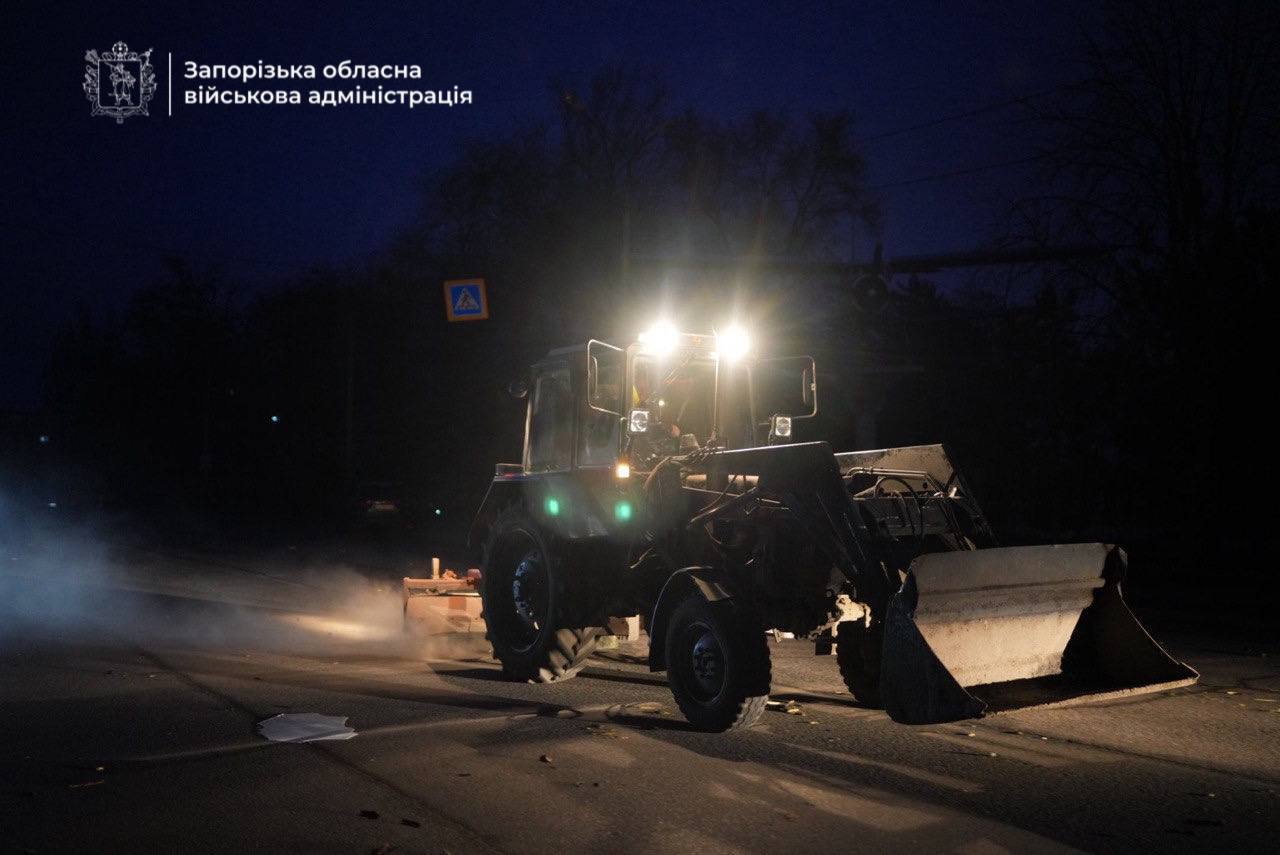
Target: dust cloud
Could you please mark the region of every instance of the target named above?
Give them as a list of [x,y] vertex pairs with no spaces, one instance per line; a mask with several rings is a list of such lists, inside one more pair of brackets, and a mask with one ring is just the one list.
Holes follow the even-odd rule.
[[300,556],[295,550],[187,549],[155,545],[123,520],[66,525],[19,522],[0,493],[0,646],[16,637],[45,637],[79,643],[187,646],[205,648],[256,650],[304,656],[362,656],[415,659],[473,659],[490,653],[482,633],[459,633],[443,621],[416,625],[406,632],[399,581],[396,567],[359,568],[340,560]]

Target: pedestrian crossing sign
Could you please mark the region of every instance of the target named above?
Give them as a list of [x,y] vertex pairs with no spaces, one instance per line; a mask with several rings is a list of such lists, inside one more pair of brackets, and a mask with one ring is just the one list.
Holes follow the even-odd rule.
[[451,322],[467,321],[488,319],[489,313],[484,279],[480,278],[449,280],[444,282],[444,291],[447,319]]

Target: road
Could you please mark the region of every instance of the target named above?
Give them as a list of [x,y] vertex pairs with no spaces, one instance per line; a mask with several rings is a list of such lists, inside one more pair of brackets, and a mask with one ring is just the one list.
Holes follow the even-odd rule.
[[[386,577],[334,562],[302,566],[278,555],[228,558],[144,550],[88,550],[82,547],[8,555],[0,583],[0,842],[16,852],[659,852],[960,851],[1273,851],[1280,823],[1280,653],[1191,635],[1161,639],[1203,675],[1196,687],[1102,704],[1015,713],[941,726],[904,727],[853,703],[840,685],[834,662],[799,642],[774,643],[774,707],[749,731],[712,736],[687,730],[661,678],[636,664],[631,646],[604,653],[578,679],[552,687],[506,683],[477,636],[408,639],[399,632],[399,599]],[[265,741],[255,728],[266,717],[299,711],[344,716],[358,734],[350,740],[291,744]]]

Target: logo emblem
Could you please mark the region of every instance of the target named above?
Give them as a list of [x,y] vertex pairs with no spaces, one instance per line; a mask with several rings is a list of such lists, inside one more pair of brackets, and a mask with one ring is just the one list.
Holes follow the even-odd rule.
[[92,48],[85,53],[86,68],[83,89],[92,106],[91,116],[105,115],[114,117],[119,125],[127,117],[134,115],[149,115],[147,105],[156,90],[155,74],[150,61],[152,49],[139,53],[130,51],[126,43],[118,40],[110,50],[100,54]]

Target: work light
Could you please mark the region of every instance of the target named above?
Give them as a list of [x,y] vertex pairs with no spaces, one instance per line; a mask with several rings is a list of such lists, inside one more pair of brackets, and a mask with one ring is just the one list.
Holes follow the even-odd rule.
[[740,326],[734,325],[724,331],[716,333],[716,343],[717,351],[720,357],[730,362],[737,361],[746,355],[750,348],[750,339],[745,329]]
[[782,414],[776,414],[771,417],[770,421],[769,444],[785,443],[790,441],[792,434],[792,420],[791,416]]
[[639,335],[639,341],[645,352],[661,357],[670,354],[677,347],[679,340],[679,333],[673,325],[664,321],[655,324],[644,332]]

